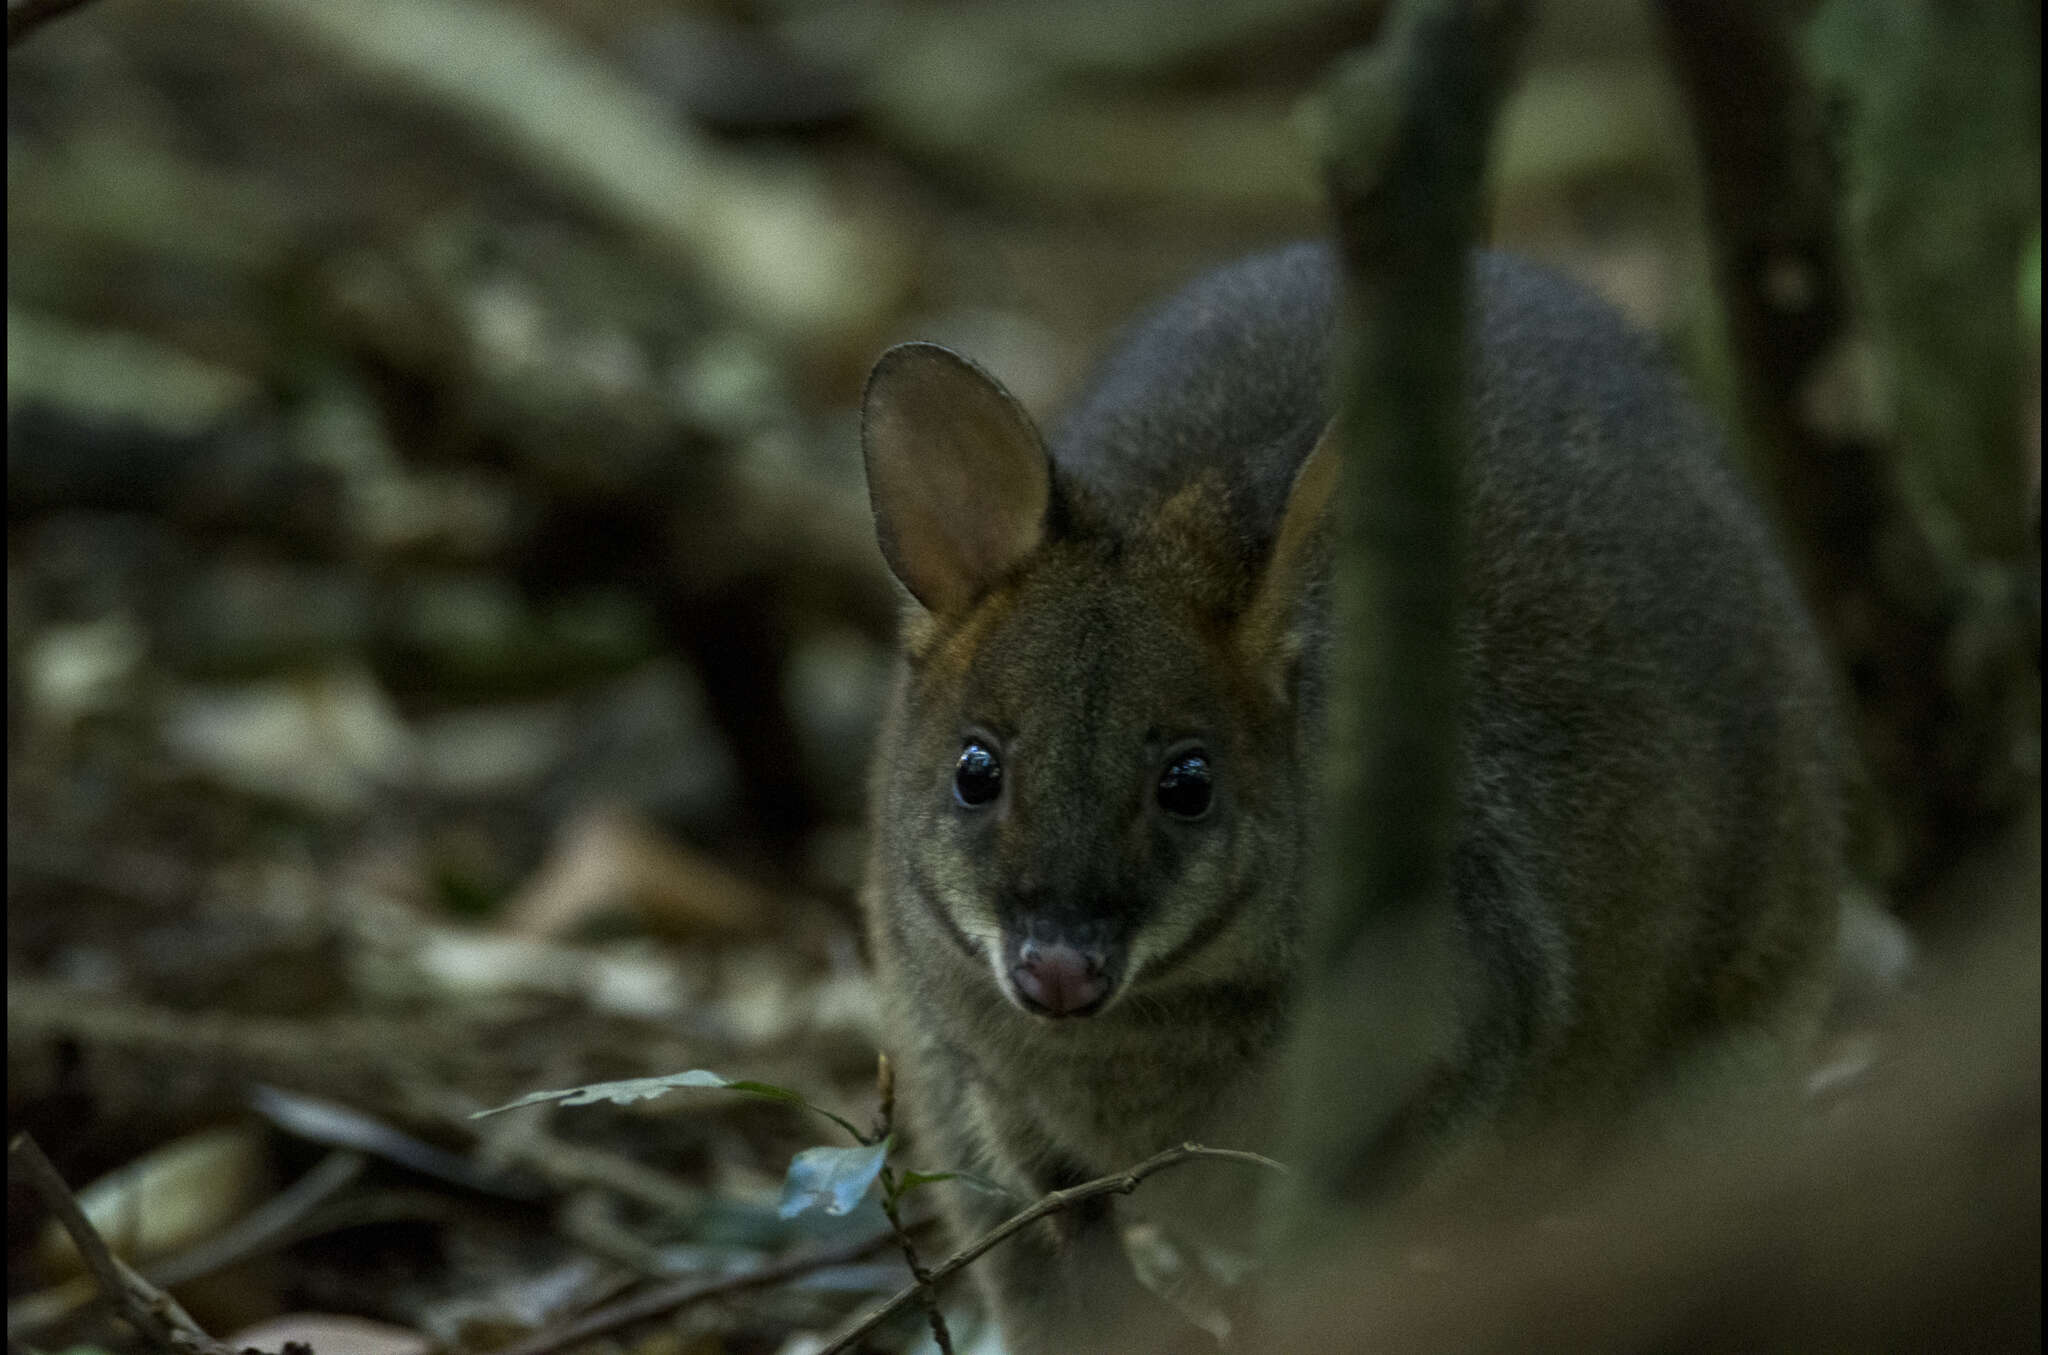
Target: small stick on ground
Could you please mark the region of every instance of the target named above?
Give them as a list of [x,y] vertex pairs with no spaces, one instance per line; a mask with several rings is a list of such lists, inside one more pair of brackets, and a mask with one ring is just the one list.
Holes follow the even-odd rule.
[[[173,1288],[253,1256],[274,1251],[306,1236],[307,1216],[360,1176],[365,1160],[358,1152],[334,1151],[292,1185],[223,1230],[190,1247],[141,1267],[144,1279],[161,1288]],[[55,1322],[92,1300],[73,1281],[65,1281],[57,1286],[13,1299],[9,1305],[10,1328],[26,1335]],[[34,1314],[16,1326],[16,1315]]]
[[199,1355],[231,1355],[228,1347],[208,1336],[173,1299],[114,1256],[82,1210],[72,1192],[30,1134],[21,1131],[10,1140],[9,1159],[20,1166],[32,1188],[57,1217],[109,1302],[150,1341],[162,1348]]
[[925,1277],[902,1290],[837,1336],[818,1355],[840,1355],[891,1315],[1008,1238],[1045,1217],[1104,1195],[1132,1193],[1143,1180],[1162,1170],[1191,1160],[1208,1159],[1246,1163],[1285,1173],[1285,1165],[1257,1153],[1185,1143],[1166,1150],[1121,1173],[1106,1176],[1048,1194],[931,1269]]

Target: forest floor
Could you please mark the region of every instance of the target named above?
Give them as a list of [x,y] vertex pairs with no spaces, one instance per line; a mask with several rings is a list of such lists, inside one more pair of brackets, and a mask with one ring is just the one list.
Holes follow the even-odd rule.
[[[888,677],[895,602],[871,538],[854,418],[865,367],[892,340],[932,338],[976,357],[1038,414],[1054,410],[1124,318],[1210,261],[1321,229],[1317,188],[1292,112],[1319,69],[1364,34],[1350,7],[1298,2],[1164,26],[1125,4],[1086,37],[1059,40],[1074,7],[1046,1],[938,17],[909,5],[170,0],[85,6],[9,52],[7,967],[10,1128],[32,1134],[111,1240],[215,1336],[350,1352],[591,1346],[572,1322],[611,1311],[616,1350],[799,1354],[906,1277],[873,1199],[839,1215],[780,1208],[791,1155],[848,1138],[803,1108],[715,1088],[471,1118],[534,1091],[700,1070],[792,1089],[866,1131],[876,1117],[879,1029],[856,920],[867,755]],[[1505,136],[1495,236],[1587,278],[1689,359],[1703,351],[1702,264],[1681,127],[1644,35],[1591,1],[1557,7]],[[22,1173],[9,1184],[9,1343],[132,1348]],[[987,1342],[963,1286],[953,1313],[962,1351]],[[923,1318],[907,1312],[873,1348],[916,1349]],[[734,1284],[794,1255],[811,1261],[777,1284]]]

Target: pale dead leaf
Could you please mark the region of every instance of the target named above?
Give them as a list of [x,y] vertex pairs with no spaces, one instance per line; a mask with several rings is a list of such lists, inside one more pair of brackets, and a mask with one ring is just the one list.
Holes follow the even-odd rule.
[[718,864],[662,836],[628,811],[601,807],[568,822],[547,859],[510,899],[500,925],[516,935],[559,936],[594,916],[612,910],[625,910],[653,930],[696,938],[756,934],[770,930],[778,913],[776,896]]
[[262,1350],[281,1350],[290,1342],[303,1343],[319,1355],[427,1355],[433,1344],[426,1336],[403,1327],[352,1316],[320,1313],[293,1313],[271,1318],[239,1331],[226,1339],[225,1344],[236,1350],[252,1347]]

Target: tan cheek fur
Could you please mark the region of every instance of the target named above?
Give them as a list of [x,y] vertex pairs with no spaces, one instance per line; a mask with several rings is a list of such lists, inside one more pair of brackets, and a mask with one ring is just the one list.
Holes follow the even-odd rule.
[[[900,639],[910,667],[905,679],[913,706],[936,711],[960,711],[967,672],[986,646],[989,634],[1015,607],[1015,590],[1000,588],[973,604],[963,616],[934,615],[913,603],[906,607]],[[918,854],[922,875],[938,896],[939,905],[956,929],[980,949],[990,968],[991,982],[999,982],[1001,963],[999,925],[993,907],[970,862],[948,851],[925,851]],[[942,804],[928,803],[921,790],[912,789],[913,778],[885,775],[874,786],[898,824],[929,824],[935,815],[945,812]],[[907,755],[936,767],[947,758],[952,729],[935,727],[917,731],[890,731],[885,737],[910,750]],[[898,727],[909,723],[899,712]]]

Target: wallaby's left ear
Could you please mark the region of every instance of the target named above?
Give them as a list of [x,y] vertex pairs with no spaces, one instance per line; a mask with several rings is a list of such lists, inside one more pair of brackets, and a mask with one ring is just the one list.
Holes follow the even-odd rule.
[[1038,546],[1045,535],[1050,493],[1050,466],[1035,424],[1000,384],[974,364],[935,344],[909,343],[890,348],[874,366],[863,397],[862,444],[879,544],[894,574],[929,612],[944,614],[963,610]]
[[1325,554],[1324,530],[1339,472],[1333,419],[1296,472],[1274,541],[1251,600],[1237,623],[1237,641],[1247,661],[1279,677],[1291,668],[1302,652],[1305,638],[1301,626],[1303,600],[1314,583]]

